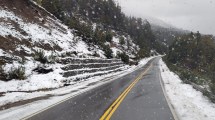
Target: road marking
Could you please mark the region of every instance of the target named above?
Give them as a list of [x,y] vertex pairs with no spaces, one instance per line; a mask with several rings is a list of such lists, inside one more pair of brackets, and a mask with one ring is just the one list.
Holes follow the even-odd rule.
[[136,84],[148,71],[151,67],[152,66],[152,62],[149,67],[141,74],[126,88],[123,92],[111,105],[105,112],[100,119],[101,120],[110,120],[110,118],[111,118],[113,114],[125,98],[127,95]]
[[[89,92],[87,91],[91,90],[95,88],[92,88],[84,90],[82,92],[72,95],[64,99],[59,101],[59,102],[53,104],[45,108],[35,112],[29,115],[22,118],[21,119],[21,120],[25,120],[29,119],[34,116],[43,112],[51,108],[60,104],[73,98],[84,93]],[[115,79],[119,78],[117,77],[113,78],[115,77],[110,77],[110,78],[106,78],[108,81],[110,79],[110,81],[106,82],[100,84],[99,86],[101,86],[110,82],[111,82],[111,79],[115,80]],[[123,74],[121,77],[124,76]],[[126,73],[125,75],[127,75]],[[115,74],[114,76],[116,76]]]
[[[88,89],[84,90],[81,92],[70,96],[62,100],[58,101],[58,102],[51,105],[43,109],[37,111],[33,113],[22,118],[21,119],[21,120],[25,120],[29,119],[34,116],[43,112],[51,108],[60,104],[73,98],[77,96],[87,92],[93,89],[108,83],[112,82],[114,80],[126,75],[131,73],[139,69],[140,68],[136,69],[136,68],[130,72],[127,73],[119,77],[114,77],[116,78],[112,77],[107,79],[112,79],[112,80],[102,83],[99,85],[95,87]],[[119,74],[115,75],[116,76]]]

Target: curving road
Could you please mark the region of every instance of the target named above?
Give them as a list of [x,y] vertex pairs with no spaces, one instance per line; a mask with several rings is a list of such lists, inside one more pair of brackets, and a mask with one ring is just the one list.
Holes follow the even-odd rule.
[[98,87],[92,90],[70,99],[64,102],[46,110],[41,113],[37,114],[32,117],[28,118],[28,120],[100,120],[109,120],[107,119],[116,120],[173,120],[174,118],[170,108],[165,97],[161,84],[161,80],[158,62],[160,58],[155,58],[147,63],[145,66],[135,71],[130,74],[124,76],[111,82]]

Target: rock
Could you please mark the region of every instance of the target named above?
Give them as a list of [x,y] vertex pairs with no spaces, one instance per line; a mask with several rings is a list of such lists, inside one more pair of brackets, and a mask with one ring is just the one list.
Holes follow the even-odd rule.
[[53,70],[52,68],[48,69],[42,67],[38,67],[33,70],[34,71],[40,74],[46,74],[54,71]]

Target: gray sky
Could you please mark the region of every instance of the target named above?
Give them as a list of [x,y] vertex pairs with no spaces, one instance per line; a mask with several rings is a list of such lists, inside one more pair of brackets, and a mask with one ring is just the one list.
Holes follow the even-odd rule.
[[124,12],[128,15],[130,15],[138,17],[146,18],[146,16],[150,16],[164,21],[165,22],[182,29],[194,31],[199,31],[202,33],[215,35],[215,0],[115,0],[119,2],[122,7],[123,11]]

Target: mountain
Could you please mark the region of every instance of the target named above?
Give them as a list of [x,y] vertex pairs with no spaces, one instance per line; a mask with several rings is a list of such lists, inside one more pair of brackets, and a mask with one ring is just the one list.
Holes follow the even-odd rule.
[[176,28],[176,27],[163,21],[164,20],[160,20],[160,19],[149,16],[144,16],[141,18],[148,20],[152,26],[158,26],[164,28]]
[[180,29],[173,27],[164,27],[157,25],[153,24],[152,26],[152,30],[154,34],[155,35],[157,40],[162,44],[168,47],[173,44],[173,43],[177,37],[182,36],[185,34],[190,33],[190,31]]
[[180,29],[159,19],[153,17],[147,16],[146,16],[142,18],[146,19],[150,22],[152,30],[158,41],[165,46],[167,46],[167,47],[171,45],[172,45],[172,44],[178,36],[182,36],[183,35],[191,32],[191,31]]

